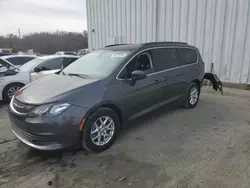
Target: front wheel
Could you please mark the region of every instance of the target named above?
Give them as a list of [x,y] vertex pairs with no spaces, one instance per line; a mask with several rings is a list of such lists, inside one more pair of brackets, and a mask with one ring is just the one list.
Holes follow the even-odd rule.
[[183,107],[188,108],[193,108],[197,106],[199,100],[200,92],[200,87],[196,84],[198,83],[192,82],[189,86],[189,87],[184,97],[184,102]]
[[88,117],[86,123],[84,124],[84,128],[82,134],[82,147],[86,149],[87,150],[94,152],[99,152],[105,150],[111,146],[114,142],[119,131],[120,127],[120,122],[118,117],[116,113],[112,110],[108,108],[99,108],[92,114]]

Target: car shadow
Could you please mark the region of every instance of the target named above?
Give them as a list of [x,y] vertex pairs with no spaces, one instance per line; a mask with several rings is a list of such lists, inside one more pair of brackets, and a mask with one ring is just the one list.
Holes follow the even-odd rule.
[[178,111],[182,111],[186,109],[183,108],[179,106],[181,105],[177,104],[169,104],[165,106],[164,106],[152,111],[145,114],[139,117],[132,120],[126,121],[122,126],[122,127],[118,140],[123,138],[124,137],[128,134],[136,129],[141,129],[139,128],[145,126],[145,123],[148,122],[154,121],[154,120],[159,118],[159,119],[167,115],[167,114],[169,115],[176,112],[178,109]]
[[[61,167],[70,166],[74,166],[74,160],[75,160],[74,156],[79,153],[80,154],[85,154],[86,151],[81,149],[71,148],[59,150],[51,151],[42,151],[31,148],[30,149],[27,145],[26,147],[28,147],[26,152],[24,152],[22,157],[27,161],[29,160],[33,160],[37,163],[46,163],[47,165],[51,165],[55,164],[61,166]],[[23,147],[23,143],[18,143],[21,144],[22,144],[22,148]]]
[[2,101],[0,101],[0,108],[1,108],[8,105],[9,104]]

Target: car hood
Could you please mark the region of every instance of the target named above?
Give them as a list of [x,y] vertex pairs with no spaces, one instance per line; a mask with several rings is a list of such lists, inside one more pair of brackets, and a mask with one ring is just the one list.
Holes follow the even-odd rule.
[[96,79],[85,79],[74,76],[66,76],[54,74],[52,75],[46,76],[42,78],[27,85],[21,89],[19,94],[15,98],[20,101],[25,103],[34,104],[43,104],[55,102],[66,99],[68,98],[64,96],[68,96],[76,90],[80,89],[83,86],[85,86],[94,82],[99,81]]

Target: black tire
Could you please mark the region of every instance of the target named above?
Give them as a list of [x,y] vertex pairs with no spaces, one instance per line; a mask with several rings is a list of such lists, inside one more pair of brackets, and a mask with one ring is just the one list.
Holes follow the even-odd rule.
[[[83,148],[89,151],[94,152],[100,152],[109,148],[114,142],[119,132],[120,128],[120,122],[118,117],[116,113],[112,110],[108,108],[100,108],[98,109],[88,117],[84,125],[84,128],[82,132],[82,141],[81,143]],[[109,117],[113,120],[114,124],[114,130],[113,135],[109,141],[106,144],[99,146],[94,143],[91,138],[91,131],[92,127],[97,120],[102,117],[104,117],[105,116]]]
[[[184,96],[184,102],[182,106],[185,108],[189,109],[192,108],[196,107],[199,101],[200,91],[200,87],[196,84],[198,83],[192,82],[189,86],[187,91],[186,92]],[[192,89],[196,89],[198,93],[197,97],[197,101],[196,99],[195,103],[191,103],[190,101],[190,97]]]
[[9,97],[8,93],[11,88],[13,88],[18,87],[19,89],[23,87],[25,85],[21,83],[13,83],[11,84],[10,84],[6,86],[5,87],[3,90],[2,97],[3,95],[3,101],[6,103],[10,102],[11,98],[12,97]]

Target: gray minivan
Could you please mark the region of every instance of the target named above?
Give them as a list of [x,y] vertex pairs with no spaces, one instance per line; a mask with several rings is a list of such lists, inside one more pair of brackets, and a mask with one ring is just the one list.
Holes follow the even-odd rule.
[[80,58],[64,69],[59,73],[42,78],[24,87],[13,96],[10,104],[9,117],[13,127],[13,133],[24,143],[34,148],[41,150],[53,150],[73,146],[79,146],[79,144],[85,149],[96,152],[104,150],[111,146],[115,140],[120,128],[125,120],[133,119],[171,102],[181,102],[182,106],[188,108],[194,108],[198,102],[204,74],[204,64],[197,48],[186,43],[168,42],[155,42],[157,43],[114,45],[108,46],[102,49],[96,50]]

